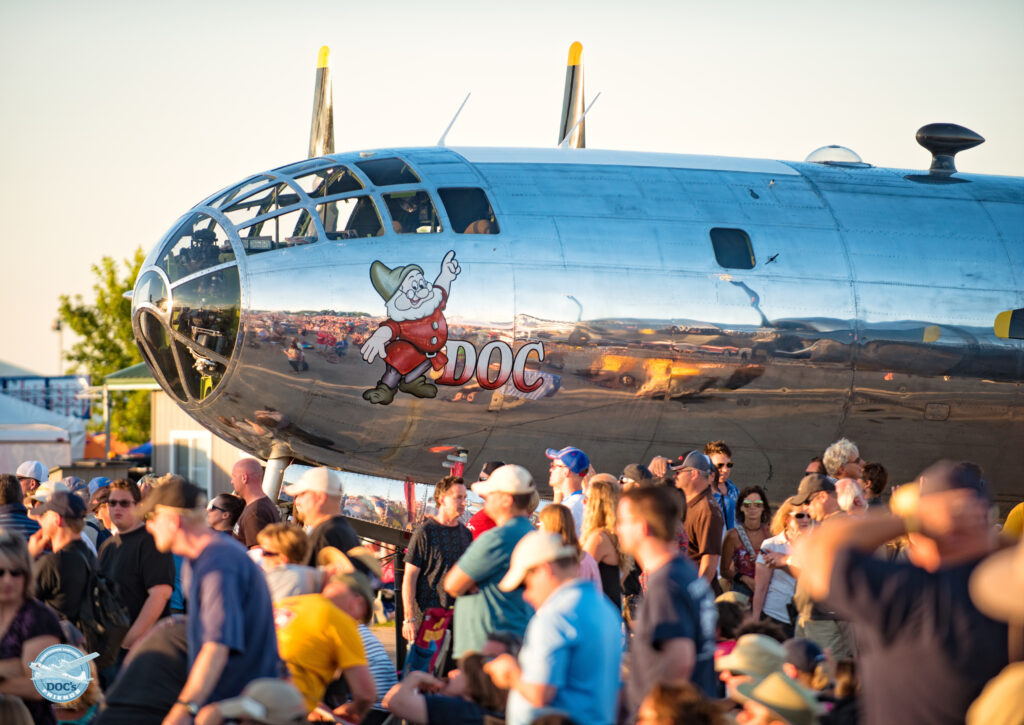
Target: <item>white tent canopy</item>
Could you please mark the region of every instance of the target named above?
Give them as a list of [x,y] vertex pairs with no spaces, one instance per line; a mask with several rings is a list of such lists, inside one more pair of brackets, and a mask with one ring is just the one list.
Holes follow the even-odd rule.
[[86,436],[86,422],[77,418],[62,415],[22,401],[7,395],[0,394],[0,424],[5,424],[8,430],[8,437],[12,427],[24,427],[26,431],[31,430],[29,424],[43,424],[61,429],[67,432],[70,442],[70,461],[42,461],[46,466],[67,465],[73,460],[81,459],[84,455]]

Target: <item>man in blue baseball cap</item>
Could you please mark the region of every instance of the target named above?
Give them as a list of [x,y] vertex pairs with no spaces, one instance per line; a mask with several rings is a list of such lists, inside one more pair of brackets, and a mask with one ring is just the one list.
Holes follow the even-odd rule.
[[110,486],[111,481],[108,477],[93,477],[88,484],[88,489],[90,498],[94,496],[99,489]]
[[581,535],[584,502],[582,491],[583,481],[590,469],[590,461],[586,454],[576,447],[569,446],[559,450],[547,448],[546,455],[551,461],[549,472],[549,484],[555,493],[555,500],[568,508],[572,514],[575,523],[577,538]]

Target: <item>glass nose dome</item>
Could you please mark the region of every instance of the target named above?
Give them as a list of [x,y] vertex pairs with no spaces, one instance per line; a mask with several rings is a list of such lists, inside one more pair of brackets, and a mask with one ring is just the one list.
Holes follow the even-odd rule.
[[203,400],[211,394],[225,374],[237,340],[240,316],[240,284],[237,263],[229,236],[215,220],[200,212],[188,217],[170,233],[161,246],[158,255],[139,277],[133,297],[133,323],[138,343],[151,368],[157,373],[165,390],[182,402]]

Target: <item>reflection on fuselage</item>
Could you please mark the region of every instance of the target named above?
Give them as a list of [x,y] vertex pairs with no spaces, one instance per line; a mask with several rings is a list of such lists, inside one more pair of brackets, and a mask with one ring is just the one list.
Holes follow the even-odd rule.
[[[187,303],[188,281],[168,283],[173,306],[192,315],[242,304],[236,342],[233,328],[191,321],[189,331],[171,328],[195,345],[176,358],[205,351],[224,370],[212,392],[190,382],[173,392],[191,414],[222,436],[263,458],[277,455],[395,479],[437,480],[449,446],[469,449],[471,474],[486,460],[519,461],[545,481],[545,448],[574,444],[588,449],[599,469],[618,472],[626,463],[685,452],[715,438],[727,439],[736,453],[740,483],[767,483],[770,492],[788,492],[808,461],[841,434],[857,441],[865,458],[884,462],[899,482],[941,455],[978,460],[1004,501],[1020,497],[1013,474],[1024,431],[1021,385],[1024,369],[1020,343],[996,338],[990,324],[1000,310],[1018,306],[1021,252],[1002,243],[1024,228],[1020,180],[977,180],[952,186],[916,185],[894,172],[758,162],[745,170],[680,157],[678,169],[659,156],[620,166],[563,162],[564,156],[532,164],[494,158],[484,164],[446,149],[410,150],[405,158],[419,175],[408,193],[427,194],[439,221],[412,239],[386,220],[383,235],[334,239],[247,254],[236,229],[212,206],[202,212],[217,218],[236,248],[238,288],[234,301]],[[424,382],[403,380],[385,404],[364,397],[385,375],[384,360],[364,361],[360,349],[375,332],[394,323],[385,300],[414,268],[429,287],[453,256],[459,266],[444,300],[447,360],[428,365]],[[492,234],[457,233],[437,188],[467,184],[471,177],[493,203]],[[750,245],[743,268],[723,269],[708,228],[742,229],[725,241]],[[360,175],[359,192],[387,213],[384,193]],[[375,261],[391,276],[371,281]],[[972,246],[968,257],[958,250],[969,235]],[[894,210],[890,195],[904,195]]]

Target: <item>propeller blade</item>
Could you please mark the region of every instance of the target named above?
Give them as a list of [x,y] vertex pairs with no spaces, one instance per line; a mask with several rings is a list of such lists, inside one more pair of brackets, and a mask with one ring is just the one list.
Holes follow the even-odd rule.
[[333,87],[330,79],[329,62],[329,50],[328,46],[322,46],[319,52],[316,75],[308,156],[311,158],[334,153]]
[[582,45],[579,41],[572,43],[569,50],[558,144],[562,145],[567,135],[572,134],[569,145],[578,148],[585,148],[585,122],[580,122],[575,131],[572,130],[579,119],[579,115],[584,104],[584,92],[582,54]]

